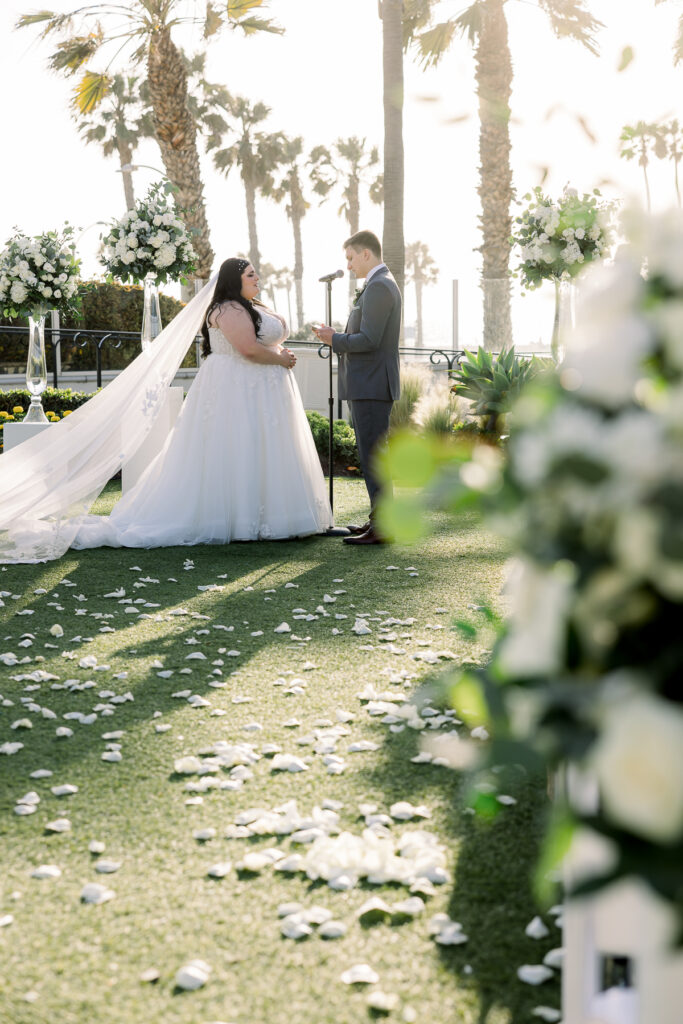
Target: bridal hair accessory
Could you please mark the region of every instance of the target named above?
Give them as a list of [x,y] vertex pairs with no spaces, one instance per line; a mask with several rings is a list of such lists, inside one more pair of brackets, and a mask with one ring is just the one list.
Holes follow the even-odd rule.
[[243,273],[246,268],[250,265],[248,260],[244,259],[237,259],[237,263],[240,274]]

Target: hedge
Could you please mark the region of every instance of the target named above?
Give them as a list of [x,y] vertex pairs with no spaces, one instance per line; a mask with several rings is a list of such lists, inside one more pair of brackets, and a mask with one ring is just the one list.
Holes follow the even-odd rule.
[[[144,291],[142,287],[97,281],[82,282],[78,293],[83,314],[82,319],[64,318],[61,323],[63,328],[141,332],[144,301]],[[24,369],[27,356],[25,336],[3,334],[1,329],[3,325],[28,326],[24,319],[12,321],[0,317],[0,366]],[[93,370],[96,366],[94,345],[91,341],[82,347],[63,338],[61,345],[62,369],[67,370]],[[106,343],[102,348],[102,365],[105,370],[125,368],[140,352],[140,344],[137,339],[122,342],[120,349]],[[162,322],[166,326],[183,307],[183,303],[172,297],[160,293],[160,306]],[[196,366],[194,349],[190,347],[182,366]],[[48,373],[52,370],[52,345],[46,342]]]
[[[343,420],[336,420],[333,424],[333,460],[335,473],[348,474],[358,474],[360,469],[354,430]],[[42,395],[42,403],[46,414],[52,413],[60,417],[84,404],[95,393],[75,392],[70,389],[56,389],[48,387]],[[317,451],[324,469],[328,469],[329,427],[328,419],[316,411],[307,411],[306,414]],[[13,414],[13,408],[21,406],[25,415],[30,403],[30,393],[25,389],[0,390],[0,413],[8,414],[14,421],[23,419],[23,414]],[[2,424],[7,421],[4,416],[0,416],[0,441],[2,437]]]

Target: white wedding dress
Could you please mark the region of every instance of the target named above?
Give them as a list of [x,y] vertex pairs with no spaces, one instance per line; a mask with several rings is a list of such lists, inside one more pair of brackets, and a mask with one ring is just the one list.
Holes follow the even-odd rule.
[[[106,546],[142,548],[287,538],[321,533],[333,523],[325,482],[294,374],[282,366],[253,363],[241,355],[217,328],[209,328],[211,353],[203,362],[185,400],[179,417],[163,448],[132,489],[119,500],[109,517],[90,515],[82,519],[72,547],[83,548]],[[288,328],[279,317],[263,309],[259,342],[270,347],[281,343],[287,338]]]

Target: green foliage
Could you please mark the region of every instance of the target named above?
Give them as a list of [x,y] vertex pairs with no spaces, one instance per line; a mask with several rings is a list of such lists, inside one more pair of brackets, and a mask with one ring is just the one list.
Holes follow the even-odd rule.
[[[82,319],[77,319],[73,316],[62,318],[61,325],[66,328],[136,332],[141,331],[144,300],[144,293],[141,287],[102,281],[88,281],[81,284],[77,295],[82,311]],[[7,372],[23,372],[27,358],[26,337],[2,333],[2,326],[11,322],[23,327],[22,321],[15,322],[0,318],[0,366]],[[93,370],[96,366],[94,344],[90,341],[83,346],[63,338],[61,345],[62,370]],[[102,348],[102,365],[105,370],[124,369],[140,352],[140,343],[136,338],[121,342],[119,349],[105,343]],[[183,303],[172,297],[160,293],[160,306],[163,325],[167,325],[183,309]],[[183,362],[182,367],[195,367],[195,352],[192,346]],[[46,340],[46,354],[49,373],[52,366],[52,346]]]
[[[359,473],[360,465],[354,430],[345,420],[335,420],[333,424],[333,460],[335,472],[346,472]],[[318,454],[324,467],[327,467],[329,448],[329,420],[321,414],[315,411],[307,411],[306,414]]]
[[525,384],[539,373],[540,363],[535,359],[528,360],[518,357],[512,348],[495,355],[480,347],[475,355],[467,351],[458,369],[453,375],[454,384],[452,389],[455,394],[472,402],[474,415],[481,418],[484,431],[491,434],[499,434],[501,425],[501,417],[507,412]]
[[424,370],[416,367],[401,367],[401,391],[399,399],[393,403],[390,418],[390,433],[407,427],[411,424],[417,403],[427,390],[428,379]]
[[[61,389],[47,388],[42,397],[42,406],[49,420],[56,421],[85,403],[89,398],[93,397],[92,393],[75,392],[70,389]],[[12,389],[10,390],[0,390],[0,453],[3,449],[3,428],[6,422],[20,422],[24,419],[30,404],[31,396],[27,389]]]

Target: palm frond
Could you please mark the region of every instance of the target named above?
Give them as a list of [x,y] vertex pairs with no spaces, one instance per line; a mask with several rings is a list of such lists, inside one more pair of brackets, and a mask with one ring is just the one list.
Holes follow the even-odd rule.
[[473,4],[463,12],[455,18],[456,29],[462,35],[467,37],[470,44],[475,45],[482,28],[483,12],[483,5],[482,0],[476,0]]
[[264,0],[227,0],[226,8],[227,14],[229,18],[237,20],[246,15],[255,8],[263,6]]
[[98,105],[108,92],[111,80],[107,75],[86,71],[74,92],[74,104],[78,111],[83,114],[91,113]]
[[604,27],[603,23],[593,17],[587,9],[584,0],[539,0],[539,4],[549,17],[553,30],[559,38],[568,37],[580,42],[592,53],[597,56],[599,51],[595,38],[595,34]]
[[52,33],[70,28],[73,22],[73,14],[58,14],[52,11],[45,10],[30,14],[22,15],[16,23],[15,28],[19,29],[32,26],[38,24],[46,23],[41,35],[44,38]]
[[216,8],[209,2],[207,6],[204,28],[204,38],[208,39],[213,35],[220,30],[224,22],[224,14]]
[[449,48],[458,30],[457,21],[460,19],[452,19],[438,24],[415,37],[415,42],[419,55],[419,60],[423,67],[435,67]]
[[257,17],[248,17],[235,22],[235,27],[239,28],[247,35],[251,35],[260,32],[266,32],[274,34],[284,34],[284,29],[271,20]]
[[48,59],[48,65],[52,71],[62,71],[69,75],[75,74],[81,67],[92,58],[104,41],[102,33],[98,26],[98,30],[86,36],[78,36],[69,38],[59,43],[56,49]]

